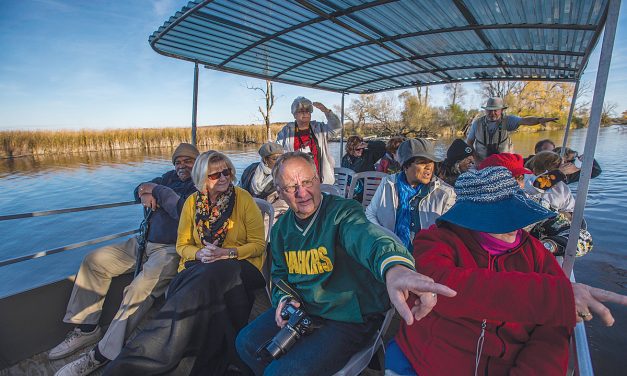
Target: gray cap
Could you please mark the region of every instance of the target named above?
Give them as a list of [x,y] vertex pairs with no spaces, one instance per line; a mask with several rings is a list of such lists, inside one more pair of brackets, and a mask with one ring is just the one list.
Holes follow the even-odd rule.
[[483,109],[488,110],[492,110],[505,109],[508,107],[504,105],[503,99],[499,97],[490,97],[492,98],[488,98],[486,105],[482,107]]
[[263,158],[265,158],[273,154],[283,154],[284,151],[282,146],[280,144],[272,142],[268,142],[264,144],[263,144],[258,151],[259,155]]
[[434,153],[433,145],[426,139],[419,138],[417,139],[409,139],[401,143],[399,147],[397,152],[401,166],[403,166],[406,162],[415,157],[421,157],[426,158],[435,162],[440,162],[441,158],[436,157]]

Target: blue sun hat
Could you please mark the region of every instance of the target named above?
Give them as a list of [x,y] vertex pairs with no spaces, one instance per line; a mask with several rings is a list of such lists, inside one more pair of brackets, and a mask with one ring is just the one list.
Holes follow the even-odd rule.
[[456,203],[437,220],[448,222],[472,230],[491,233],[506,233],[521,229],[529,225],[555,216],[556,214],[527,198],[507,168],[500,166],[486,168],[478,171],[469,171],[460,175],[455,184]]

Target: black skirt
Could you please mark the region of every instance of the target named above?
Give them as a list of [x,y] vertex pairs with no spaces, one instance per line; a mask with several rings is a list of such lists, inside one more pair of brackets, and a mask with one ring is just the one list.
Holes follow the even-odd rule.
[[170,284],[165,304],[138,335],[126,344],[119,356],[106,367],[104,375],[151,375],[160,374],[183,375],[193,374],[214,375],[224,375],[229,365],[234,365],[241,369],[243,367],[235,349],[235,339],[238,333],[247,323],[254,301],[253,291],[264,286],[265,282],[261,273],[251,263],[241,260],[221,260],[211,263],[194,263],[177,275]]

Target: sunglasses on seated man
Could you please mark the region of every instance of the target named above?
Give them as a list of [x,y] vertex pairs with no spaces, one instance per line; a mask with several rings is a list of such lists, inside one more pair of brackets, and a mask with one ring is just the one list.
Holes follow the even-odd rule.
[[208,178],[211,180],[218,180],[222,174],[225,177],[229,177],[231,174],[230,168],[229,170],[228,168],[211,174],[208,174]]

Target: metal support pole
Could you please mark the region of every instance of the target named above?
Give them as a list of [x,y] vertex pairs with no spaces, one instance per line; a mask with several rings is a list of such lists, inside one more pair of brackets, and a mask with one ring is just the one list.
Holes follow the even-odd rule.
[[343,156],[344,132],[344,104],[345,94],[343,91],[341,99],[341,114],[340,118],[341,122],[341,136],[340,143],[339,158],[340,164]]
[[194,69],[193,98],[192,121],[191,138],[191,144],[197,147],[197,138],[196,134],[197,128],[197,115],[198,83],[198,79],[199,71],[198,64],[196,61]]
[[578,239],[583,219],[583,215],[586,202],[598,135],[600,128],[601,117],[609,72],[618,19],[620,8],[620,0],[609,0],[607,16],[599,62],[588,128],[585,145],[581,173],[576,196],[575,207],[563,264],[563,270],[566,275],[570,276],[573,269],[575,258]]
[[578,92],[580,83],[580,78],[576,82],[572,98],[566,127],[562,144],[562,148],[560,154],[563,158],[565,152],[565,148],[566,148],[571,124]]

